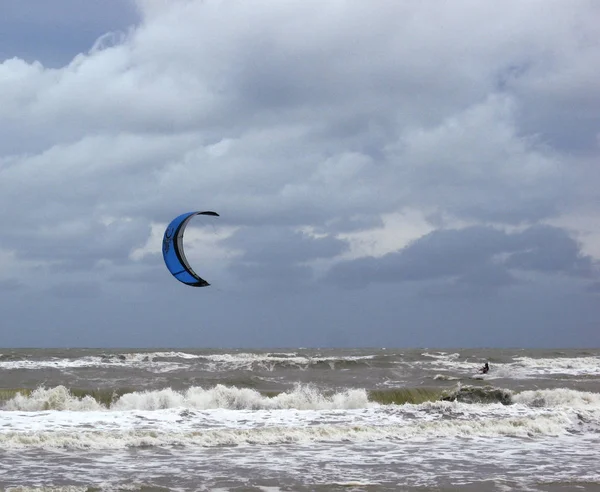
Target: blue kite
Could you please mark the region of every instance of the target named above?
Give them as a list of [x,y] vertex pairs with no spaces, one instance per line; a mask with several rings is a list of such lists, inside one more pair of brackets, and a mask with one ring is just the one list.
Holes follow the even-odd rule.
[[195,287],[203,287],[211,285],[195,273],[189,264],[185,256],[183,248],[183,237],[186,226],[192,217],[196,215],[220,216],[218,213],[211,211],[196,211],[182,214],[172,220],[166,229],[163,239],[163,257],[166,265],[171,274],[178,280],[187,285]]

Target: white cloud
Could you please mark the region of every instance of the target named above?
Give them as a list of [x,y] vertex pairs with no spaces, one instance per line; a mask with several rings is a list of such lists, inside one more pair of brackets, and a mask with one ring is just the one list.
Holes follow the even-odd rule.
[[350,243],[350,250],[339,258],[344,260],[366,256],[379,257],[406,247],[410,242],[434,230],[433,226],[426,219],[420,211],[407,209],[401,212],[382,215],[382,225],[378,227],[340,234],[337,236],[346,240]]

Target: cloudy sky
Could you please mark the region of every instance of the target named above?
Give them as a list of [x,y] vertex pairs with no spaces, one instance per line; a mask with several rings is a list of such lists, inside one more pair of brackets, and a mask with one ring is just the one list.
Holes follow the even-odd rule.
[[[340,346],[433,347],[488,346],[600,346],[600,37],[600,4],[593,0],[414,1],[290,0],[86,0],[3,0],[0,15],[0,346],[159,346],[206,347]],[[191,289],[175,280],[165,268],[160,248],[166,224],[181,212],[215,209],[221,217],[196,216],[186,231],[186,253],[193,268],[213,285]]]

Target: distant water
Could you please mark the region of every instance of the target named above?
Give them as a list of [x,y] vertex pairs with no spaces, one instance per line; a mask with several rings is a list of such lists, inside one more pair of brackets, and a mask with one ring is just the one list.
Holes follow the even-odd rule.
[[[0,490],[117,491],[335,491],[537,491],[600,490],[600,350],[332,349],[284,349],[271,351],[166,349],[66,349],[60,350],[0,349]],[[477,372],[486,360],[492,369],[485,376]]]

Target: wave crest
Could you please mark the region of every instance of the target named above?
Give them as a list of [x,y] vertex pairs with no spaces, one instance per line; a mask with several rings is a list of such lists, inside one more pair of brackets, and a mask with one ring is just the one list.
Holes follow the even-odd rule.
[[167,388],[161,390],[128,392],[119,396],[115,393],[105,404],[100,403],[101,397],[89,395],[77,396],[63,385],[52,388],[38,388],[28,394],[18,393],[4,405],[4,410],[15,411],[29,411],[60,410],[79,411],[110,410],[120,411],[131,410],[155,410],[173,408],[187,408],[200,410],[217,409],[248,410],[283,409],[313,410],[366,408],[375,404],[370,402],[365,389],[350,389],[338,392],[325,392],[312,385],[297,385],[292,391],[269,395],[263,394],[253,389],[224,386],[219,384],[211,388],[191,387],[183,392]]
[[0,446],[5,449],[39,448],[86,449],[118,449],[142,447],[181,446],[207,447],[249,445],[273,445],[297,443],[340,442],[365,442],[377,440],[406,440],[457,437],[466,438],[489,437],[514,437],[559,436],[568,433],[572,423],[566,416],[540,416],[536,418],[518,417],[485,420],[474,423],[468,420],[449,421],[445,420],[408,422],[400,425],[374,425],[362,424],[299,426],[284,426],[245,428],[214,428],[197,431],[161,431],[157,429],[121,429],[116,431],[88,430],[74,432],[62,431],[0,434]]
[[580,408],[592,407],[600,409],[600,394],[596,393],[579,391],[565,388],[555,388],[557,389],[535,390],[527,390],[513,395],[512,400],[515,403],[524,404],[531,407],[557,407]]
[[69,411],[88,411],[99,410],[105,407],[92,396],[88,395],[81,397],[74,396],[70,390],[63,386],[58,386],[53,388],[47,389],[43,387],[38,388],[29,393],[17,393],[13,398],[6,402],[3,409],[10,411],[44,411],[48,410]]

